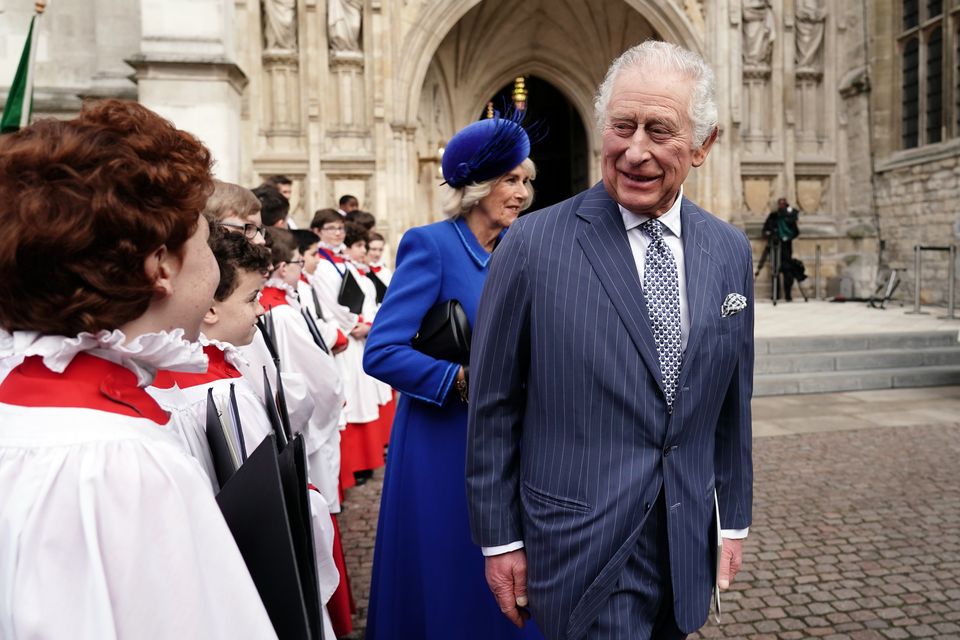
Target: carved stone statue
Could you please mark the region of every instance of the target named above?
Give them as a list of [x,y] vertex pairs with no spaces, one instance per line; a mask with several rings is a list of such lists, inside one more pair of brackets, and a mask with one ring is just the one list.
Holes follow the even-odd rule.
[[742,9],[744,38],[743,59],[747,65],[756,66],[769,66],[771,61],[775,34],[774,18],[770,0],[744,0]]
[[361,51],[360,35],[362,18],[363,0],[328,0],[328,38],[330,49],[334,51],[355,52]]
[[269,50],[297,50],[296,0],[262,0],[263,9],[264,47]]
[[797,0],[796,9],[796,44],[795,61],[797,69],[819,71],[821,67],[821,59],[827,10],[823,5],[822,0]]

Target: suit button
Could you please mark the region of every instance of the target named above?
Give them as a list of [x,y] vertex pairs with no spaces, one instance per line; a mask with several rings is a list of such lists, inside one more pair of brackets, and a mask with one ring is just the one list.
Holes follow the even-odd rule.
[[673,411],[673,405],[671,404],[672,405],[668,405],[667,408],[668,415],[672,415]]

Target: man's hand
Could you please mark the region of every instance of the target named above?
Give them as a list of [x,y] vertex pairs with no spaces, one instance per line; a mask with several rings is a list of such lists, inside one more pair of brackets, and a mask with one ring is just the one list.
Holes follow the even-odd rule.
[[526,585],[527,567],[525,553],[522,549],[498,555],[485,557],[485,571],[488,584],[496,599],[501,611],[512,623],[521,628],[529,617],[529,613],[517,607],[527,607]]
[[742,539],[733,539],[723,538],[723,543],[718,575],[718,585],[721,591],[726,591],[729,587],[742,564]]

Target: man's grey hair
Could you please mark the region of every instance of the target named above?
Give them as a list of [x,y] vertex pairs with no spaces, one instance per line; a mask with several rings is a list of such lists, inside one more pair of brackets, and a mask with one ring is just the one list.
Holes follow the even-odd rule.
[[694,83],[688,110],[694,129],[694,140],[697,148],[701,147],[718,125],[718,110],[716,100],[716,79],[712,70],[700,55],[674,44],[655,40],[648,40],[629,49],[614,60],[598,90],[594,103],[597,126],[601,131],[606,123],[607,111],[615,79],[621,71],[630,68],[643,68],[660,71],[671,71],[691,79]]

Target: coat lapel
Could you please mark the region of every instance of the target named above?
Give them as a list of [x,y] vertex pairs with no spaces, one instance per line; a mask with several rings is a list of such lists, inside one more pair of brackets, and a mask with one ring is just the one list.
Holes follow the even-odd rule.
[[632,253],[618,205],[608,194],[601,183],[592,188],[585,196],[576,215],[587,223],[579,226],[577,240],[600,280],[640,355],[662,391],[662,376],[660,371],[657,348],[648,322],[648,310],[645,303],[635,261]]
[[709,302],[714,284],[712,274],[712,261],[710,255],[710,238],[706,230],[706,217],[693,203],[684,198],[681,204],[681,233],[684,250],[684,261],[687,301],[690,319],[689,333],[681,371],[678,381],[678,390],[682,388],[689,373],[690,365],[694,360],[702,339],[704,328],[708,320]]

